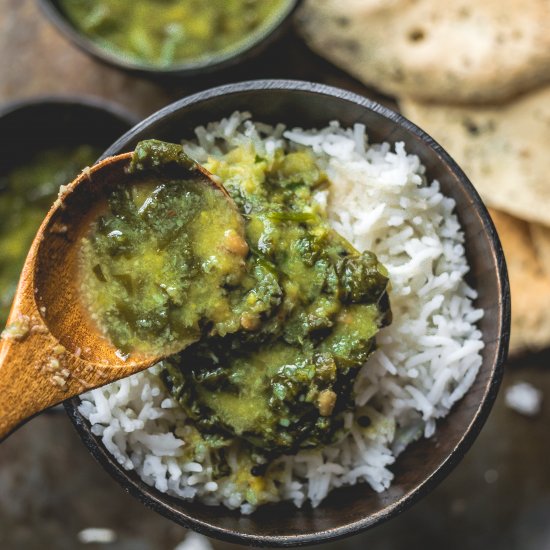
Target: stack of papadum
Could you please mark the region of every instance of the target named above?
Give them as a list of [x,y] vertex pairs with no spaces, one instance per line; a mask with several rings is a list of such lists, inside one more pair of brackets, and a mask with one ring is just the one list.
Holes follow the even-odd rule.
[[447,149],[468,175],[489,207],[504,247],[510,277],[512,296],[512,326],[511,353],[537,350],[550,346],[550,0],[352,0],[306,0],[298,19],[298,28],[312,48],[370,86],[397,97],[403,114],[428,132]]

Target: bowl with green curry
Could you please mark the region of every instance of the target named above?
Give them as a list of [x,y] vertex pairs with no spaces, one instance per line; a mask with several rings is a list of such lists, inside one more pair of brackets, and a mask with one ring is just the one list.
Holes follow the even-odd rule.
[[165,75],[179,77],[188,77],[224,69],[247,60],[260,52],[283,33],[300,0],[136,0],[132,2],[121,0],[41,0],[43,10],[54,24],[77,46],[87,53],[115,67],[152,76]]

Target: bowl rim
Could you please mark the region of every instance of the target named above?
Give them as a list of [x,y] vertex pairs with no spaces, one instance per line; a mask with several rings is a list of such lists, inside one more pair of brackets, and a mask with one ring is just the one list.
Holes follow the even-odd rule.
[[350,91],[314,82],[292,80],[262,79],[223,85],[205,90],[186,97],[163,108],[136,125],[108,148],[102,158],[119,152],[146,128],[170,115],[192,105],[229,95],[247,92],[265,93],[271,91],[297,91],[323,95],[350,102],[360,107],[374,112],[406,130],[424,142],[458,178],[472,200],[474,209],[479,215],[488,238],[497,269],[493,272],[499,295],[497,306],[498,335],[494,353],[489,360],[492,364],[482,394],[469,423],[462,432],[457,442],[449,453],[424,480],[402,496],[373,515],[332,528],[298,535],[257,535],[230,530],[192,517],[185,512],[173,510],[168,503],[170,498],[147,485],[140,479],[132,479],[92,434],[88,422],[78,412],[78,397],[65,402],[66,410],[87,448],[100,463],[127,491],[155,511],[180,524],[204,534],[230,542],[248,545],[280,547],[303,546],[321,543],[339,539],[362,532],[399,514],[435,488],[458,463],[475,440],[487,418],[496,398],[503,375],[510,334],[510,291],[505,258],[499,238],[488,211],[471,182],[449,154],[429,135],[399,113],[370,99]]
[[53,106],[61,106],[69,108],[75,107],[82,108],[82,107],[105,112],[122,121],[131,126],[135,126],[140,119],[137,115],[116,102],[98,96],[88,95],[60,94],[44,94],[18,99],[11,100],[0,104],[0,118],[28,108],[47,108]]
[[77,29],[71,24],[58,5],[56,0],[37,0],[43,12],[53,25],[67,38],[83,52],[112,67],[140,75],[151,77],[167,77],[184,78],[205,75],[223,70],[239,64],[257,55],[275,41],[285,29],[292,17],[304,0],[288,0],[289,3],[273,21],[262,30],[254,32],[237,47],[220,54],[201,58],[195,61],[184,62],[165,67],[161,67],[134,62],[100,47],[91,39]]

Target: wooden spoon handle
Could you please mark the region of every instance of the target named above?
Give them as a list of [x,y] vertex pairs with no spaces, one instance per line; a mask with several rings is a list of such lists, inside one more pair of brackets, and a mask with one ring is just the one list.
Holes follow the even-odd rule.
[[81,174],[71,183],[49,211],[32,244],[23,269],[6,328],[0,342],[0,441],[26,420],[42,410],[74,396],[148,368],[164,356],[135,353],[123,359],[114,345],[101,335],[81,302],[78,272],[81,239],[97,215],[103,192],[132,179],[126,171],[133,153],[128,153],[106,159]]
[[[68,398],[100,384],[101,369],[83,361],[67,351],[49,331],[40,316],[19,315],[3,333],[0,350],[0,440],[7,436],[24,421],[39,412]],[[95,384],[88,383],[92,369]]]

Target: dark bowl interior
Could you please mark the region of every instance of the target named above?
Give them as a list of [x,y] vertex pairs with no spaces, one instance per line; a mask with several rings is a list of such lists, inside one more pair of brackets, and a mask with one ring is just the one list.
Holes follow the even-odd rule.
[[12,103],[0,107],[0,133],[2,137],[2,154],[0,158],[0,172],[5,173],[13,167],[25,162],[29,156],[45,148],[83,144],[89,144],[100,149],[104,148],[132,126],[138,120],[115,105],[102,100],[65,97],[40,97],[34,99]]
[[299,6],[302,0],[292,0],[289,5],[274,22],[261,32],[243,41],[241,45],[232,50],[200,59],[178,63],[168,67],[157,67],[138,63],[109,52],[98,46],[90,39],[79,31],[67,18],[59,4],[59,0],[39,0],[42,10],[59,30],[78,47],[84,52],[107,64],[116,68],[154,78],[163,77],[188,78],[221,71],[249,60],[259,54],[282,35],[287,28],[293,14]]
[[365,124],[371,141],[404,141],[408,151],[418,154],[427,169],[428,178],[440,180],[444,193],[456,199],[458,215],[466,236],[466,250],[471,269],[468,280],[478,292],[477,306],[485,309],[485,315],[479,324],[484,336],[483,365],[472,388],[445,419],[439,422],[435,437],[412,444],[399,458],[393,468],[395,479],[390,489],[378,495],[364,484],[336,490],[315,510],[307,506],[300,510],[288,503],[266,506],[248,517],[222,507],[211,507],[171,498],[146,485],[134,473],[123,470],[91,432],[89,424],[77,413],[78,399],[68,402],[67,409],[86,445],[106,469],[129,491],[155,510],[181,524],[218,538],[251,545],[286,546],[311,544],[345,536],[373,526],[395,515],[433,488],[457,463],[476,437],[490,410],[498,389],[508,345],[510,312],[509,292],[505,263],[498,238],[487,211],[471,183],[441,147],[422,131],[398,114],[367,99],[345,91],[316,84],[287,81],[253,81],[209,90],[186,98],[163,109],[135,127],[110,147],[105,156],[132,150],[137,141],[146,138],[174,140],[192,136],[194,126],[221,119],[236,110],[251,111],[255,119],[272,123],[283,122],[290,126],[321,127],[335,119],[347,126],[359,121]]

